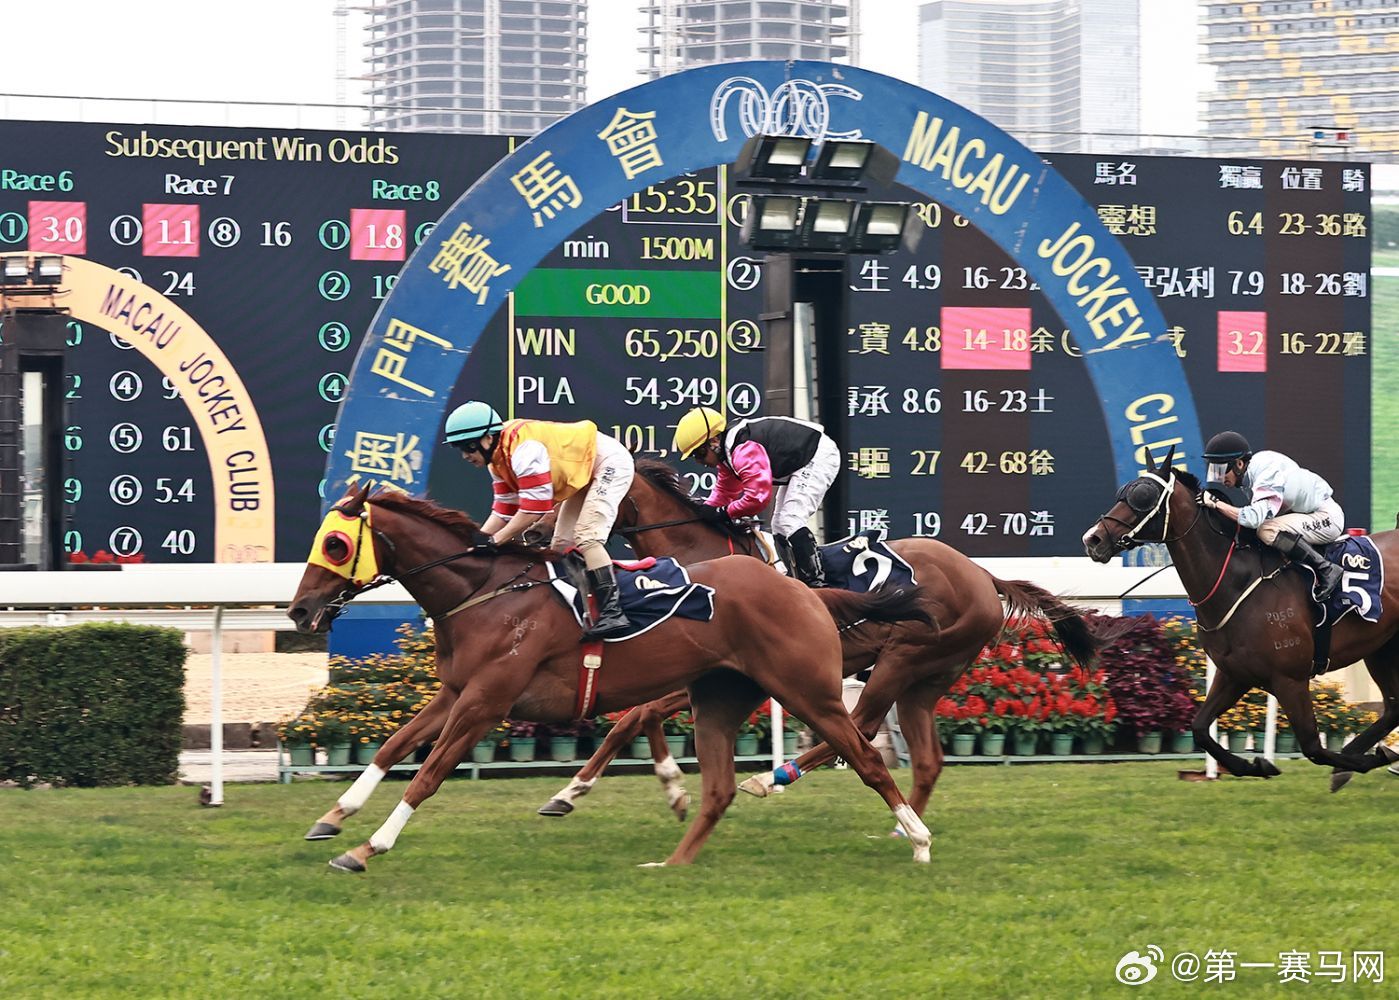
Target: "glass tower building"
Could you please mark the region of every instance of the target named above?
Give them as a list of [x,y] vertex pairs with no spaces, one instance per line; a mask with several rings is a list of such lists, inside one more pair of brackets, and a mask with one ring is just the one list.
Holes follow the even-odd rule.
[[1140,128],[1140,34],[1138,0],[933,0],[919,7],[920,84],[983,116],[1030,147],[1046,151],[1113,151],[1136,147]]
[[858,56],[859,0],[655,0],[640,6],[648,21],[642,30],[646,39],[641,51],[647,55],[646,77],[653,78],[693,66],[740,60],[765,59],[809,59],[857,64]]
[[1347,154],[1391,159],[1399,149],[1399,0],[1257,0],[1250,2],[1205,0],[1203,22],[1207,61],[1215,67],[1216,90],[1207,96],[1205,118],[1212,153],[1278,157],[1314,155],[1318,146],[1335,145],[1338,131],[1352,147]]
[[586,2],[559,0],[369,0],[369,128],[452,132],[533,134],[585,105],[587,34]]

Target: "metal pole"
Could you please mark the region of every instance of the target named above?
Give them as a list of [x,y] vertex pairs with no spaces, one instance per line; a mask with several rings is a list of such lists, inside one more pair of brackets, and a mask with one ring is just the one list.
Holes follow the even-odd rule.
[[[1218,776],[1218,762],[1211,756],[1206,753],[1205,764],[1205,771],[1207,778],[1215,780]],[[1210,690],[1214,682],[1216,674],[1216,668],[1211,658],[1206,656],[1206,692]],[[1211,723],[1209,734],[1217,743],[1219,737],[1218,724],[1216,720]]]
[[1266,720],[1264,746],[1262,750],[1264,757],[1270,761],[1275,760],[1278,703],[1275,697],[1270,694],[1267,699]]
[[217,604],[214,608],[212,632],[211,681],[211,785],[210,806],[221,806],[223,802],[222,755],[223,750],[221,688],[222,606]]

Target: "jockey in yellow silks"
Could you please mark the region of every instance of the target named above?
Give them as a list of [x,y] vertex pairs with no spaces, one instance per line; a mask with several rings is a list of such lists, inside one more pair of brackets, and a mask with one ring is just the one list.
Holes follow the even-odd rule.
[[553,546],[562,550],[577,544],[587,566],[587,582],[598,604],[597,618],[583,638],[598,639],[623,632],[630,625],[619,604],[615,577],[606,544],[614,526],[620,501],[629,491],[634,473],[633,458],[624,446],[588,421],[570,423],[519,419],[504,421],[486,402],[470,401],[456,408],[447,418],[444,443],[456,447],[470,464],[491,471],[494,495],[492,511],[482,528],[498,544],[515,539],[559,503]]

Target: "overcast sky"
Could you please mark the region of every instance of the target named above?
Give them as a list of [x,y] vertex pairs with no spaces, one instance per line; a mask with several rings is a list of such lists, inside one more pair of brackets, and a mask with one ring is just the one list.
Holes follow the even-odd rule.
[[[0,23],[0,95],[31,94],[87,97],[59,113],[52,104],[0,96],[0,117],[198,122],[213,124],[313,127],[359,126],[363,116],[330,111],[169,107],[108,104],[101,97],[336,104],[341,92],[349,103],[363,103],[361,80],[338,84],[336,0],[9,0]],[[1208,85],[1208,75],[1196,66],[1196,0],[1143,0],[1143,130],[1163,134],[1193,133],[1196,92]],[[598,100],[641,82],[639,0],[589,0],[589,100]],[[862,66],[917,82],[917,0],[863,0]],[[347,17],[345,73],[356,77],[366,71],[361,59],[363,14],[351,11]],[[344,6],[364,5],[365,0],[349,0]]]

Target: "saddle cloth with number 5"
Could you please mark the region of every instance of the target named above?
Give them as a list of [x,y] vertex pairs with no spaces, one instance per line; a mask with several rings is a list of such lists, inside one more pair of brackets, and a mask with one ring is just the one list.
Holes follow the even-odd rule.
[[[1341,567],[1344,575],[1340,586],[1322,610],[1323,617],[1318,625],[1328,621],[1333,624],[1350,611],[1355,611],[1361,619],[1372,623],[1378,621],[1382,612],[1381,597],[1384,581],[1384,568],[1381,554],[1369,536],[1347,536],[1325,546],[1325,557]],[[1305,571],[1315,577],[1315,573],[1308,566]]]
[[889,548],[883,540],[883,532],[877,529],[868,529],[837,542],[820,547],[819,552],[824,567],[827,586],[865,593],[887,585],[906,590],[917,583],[912,567]]

